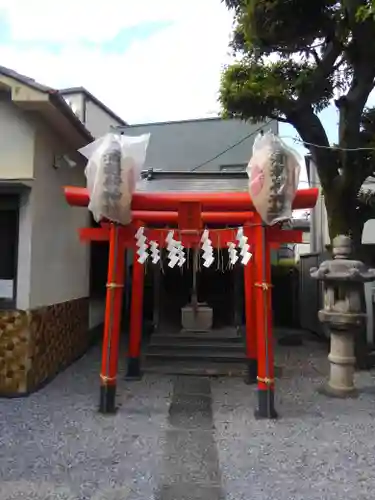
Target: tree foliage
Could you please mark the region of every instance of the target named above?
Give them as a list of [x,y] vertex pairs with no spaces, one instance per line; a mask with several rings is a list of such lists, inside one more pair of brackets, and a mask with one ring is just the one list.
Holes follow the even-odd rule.
[[[363,221],[374,204],[370,195],[361,191],[362,184],[369,176],[375,174],[374,150],[361,148],[375,148],[375,109],[366,109],[368,98],[375,85],[375,19],[370,12],[375,0],[222,0],[234,12],[235,20],[231,44],[236,60],[223,71],[221,84],[220,99],[225,115],[255,122],[269,118],[292,124],[310,151],[319,173],[326,202],[331,237],[341,233],[350,234],[357,239],[361,230],[359,218]],[[338,134],[339,138],[337,147],[331,148],[325,130],[317,114],[334,101],[339,113]]]
[[365,19],[371,16],[375,17],[375,0],[370,0],[372,1],[366,2],[366,5],[361,6],[358,10],[358,14],[359,19]]

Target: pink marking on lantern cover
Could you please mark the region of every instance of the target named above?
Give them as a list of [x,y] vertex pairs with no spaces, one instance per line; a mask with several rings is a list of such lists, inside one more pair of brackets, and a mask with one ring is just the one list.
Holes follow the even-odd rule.
[[136,185],[136,180],[135,176],[134,171],[133,169],[130,169],[127,174],[128,184],[129,188],[129,192],[132,193],[135,191]]
[[263,187],[265,178],[264,173],[262,168],[257,165],[256,165],[251,168],[250,181],[251,191],[253,195],[254,196],[258,196],[261,191]]

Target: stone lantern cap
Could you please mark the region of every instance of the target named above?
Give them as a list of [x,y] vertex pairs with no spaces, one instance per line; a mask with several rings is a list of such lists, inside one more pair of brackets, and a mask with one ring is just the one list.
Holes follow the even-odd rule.
[[352,252],[352,243],[350,237],[340,235],[333,239],[332,246],[333,259],[324,261],[320,264],[319,268],[311,268],[310,273],[311,277],[322,281],[331,281],[362,282],[360,283],[375,281],[375,269],[371,269],[362,262],[357,260],[350,259]]

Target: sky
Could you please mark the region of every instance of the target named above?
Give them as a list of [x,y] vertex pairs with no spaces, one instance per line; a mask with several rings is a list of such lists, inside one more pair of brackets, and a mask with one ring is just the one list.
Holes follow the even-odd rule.
[[220,0],[110,0],[94,2],[90,0],[66,0],[57,4],[48,0],[0,0],[0,63],[57,89],[72,86],[83,86],[130,123],[169,120],[210,116],[218,113],[217,94],[221,70],[228,59],[228,44],[232,21],[231,16]]
[[[84,86],[130,124],[160,121],[167,121],[215,116],[221,111],[217,101],[221,70],[231,60],[228,46],[232,25],[232,16],[220,0],[108,0],[104,1],[80,0],[67,0],[58,4],[49,0],[0,0],[0,64],[33,78],[39,82],[58,89],[73,86]],[[334,108],[324,111],[324,122],[331,138],[335,140],[337,118]],[[287,125],[281,125],[280,134],[303,155],[304,150],[291,139],[296,136],[294,129]]]

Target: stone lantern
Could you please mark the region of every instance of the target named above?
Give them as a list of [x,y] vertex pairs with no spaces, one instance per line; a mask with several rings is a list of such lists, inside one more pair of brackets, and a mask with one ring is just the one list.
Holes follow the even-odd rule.
[[318,312],[319,319],[327,328],[330,333],[331,344],[329,357],[330,367],[329,381],[323,392],[329,395],[339,397],[352,397],[356,395],[356,389],[354,385],[355,357],[355,335],[358,335],[365,324],[366,312],[362,309],[361,294],[363,287],[363,283],[375,280],[375,270],[369,268],[360,261],[350,259],[352,252],[352,243],[350,238],[346,236],[337,236],[332,243],[333,259],[322,262],[319,268],[311,268],[310,273],[312,278],[324,281],[324,308]]

